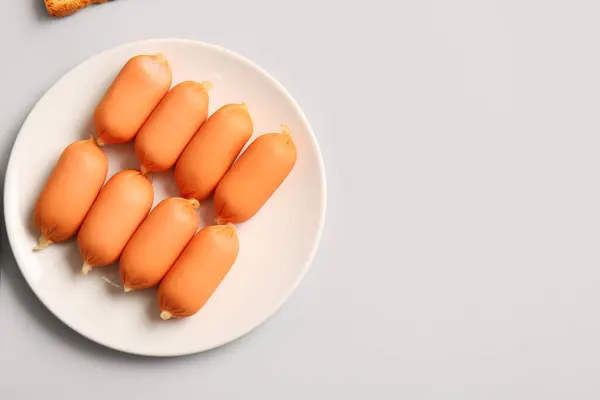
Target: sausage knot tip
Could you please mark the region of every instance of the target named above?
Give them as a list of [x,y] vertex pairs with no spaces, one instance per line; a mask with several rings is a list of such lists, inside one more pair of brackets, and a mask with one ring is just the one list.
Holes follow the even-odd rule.
[[44,236],[41,236],[39,239],[37,244],[33,249],[34,252],[40,251],[46,248],[53,242]]
[[164,320],[168,320],[172,318],[172,314],[168,311],[161,311],[160,316],[161,319]]
[[82,275],[87,276],[92,269],[92,266],[90,265],[86,262],[85,261],[82,267]]
[[167,59],[164,53],[160,52],[157,52],[155,55],[155,59],[157,63],[167,63]]
[[199,209],[200,207],[200,203],[197,199],[193,198],[189,199],[187,200],[194,209]]
[[207,90],[207,92],[211,90],[213,86],[212,82],[207,81],[203,81],[201,82],[200,83],[202,87],[203,87],[206,92]]

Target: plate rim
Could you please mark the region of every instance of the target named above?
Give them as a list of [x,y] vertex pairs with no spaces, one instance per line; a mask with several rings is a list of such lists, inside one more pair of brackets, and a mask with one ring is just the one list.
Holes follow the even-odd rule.
[[[296,100],[278,80],[257,64],[241,54],[218,45],[194,39],[175,37],[164,37],[162,38],[150,38],[122,43],[89,56],[69,69],[53,83],[44,92],[30,109],[17,134],[11,146],[3,187],[4,215],[5,224],[10,250],[21,273],[33,293],[49,312],[71,330],[91,341],[110,349],[121,352],[136,355],[150,357],[176,357],[196,354],[221,347],[247,335],[274,316],[295,291],[312,265],[320,244],[324,229],[327,206],[327,188],[325,168],[321,150],[311,125],[308,119]],[[23,138],[21,134],[31,122],[31,116],[41,102],[55,90],[66,79],[73,73],[107,54],[127,48],[148,45],[159,45],[163,43],[180,43],[202,47],[225,54],[262,74],[285,95],[308,129],[308,136],[312,146],[316,149],[321,183],[321,201],[322,205],[318,221],[318,231],[313,240],[311,249],[299,275],[295,281],[285,292],[277,304],[260,320],[253,326],[234,336],[218,342],[210,347],[200,347],[190,350],[163,352],[159,351],[143,352],[108,342],[92,334],[86,334],[82,332],[62,317],[59,312],[55,312],[41,294],[25,272],[23,267],[26,263],[19,252],[14,252],[16,231],[18,224],[18,218],[7,213],[13,206],[13,196],[9,196],[9,186],[14,179],[8,178],[15,174],[16,160],[15,150]]]

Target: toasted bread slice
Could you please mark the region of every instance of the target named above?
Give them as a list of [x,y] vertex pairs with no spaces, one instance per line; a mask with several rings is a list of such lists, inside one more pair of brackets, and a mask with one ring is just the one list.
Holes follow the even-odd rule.
[[110,0],[44,0],[47,8],[50,15],[54,17],[64,17],[72,14],[92,4],[104,3]]

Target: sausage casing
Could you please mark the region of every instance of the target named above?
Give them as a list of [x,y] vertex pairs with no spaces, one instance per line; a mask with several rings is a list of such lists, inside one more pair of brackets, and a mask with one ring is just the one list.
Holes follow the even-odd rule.
[[189,242],[193,237],[198,227],[199,221],[196,211],[199,205],[198,200],[188,200],[176,197],[171,197],[163,200],[154,208],[134,234],[123,251],[119,263],[120,275],[126,291],[137,289],[145,289],[156,285],[160,282]]
[[206,82],[185,81],[174,86],[161,101],[144,124],[135,139],[135,151],[141,163],[142,172],[159,172],[167,170],[173,166],[189,142],[207,118],[209,101],[208,92],[210,84]]
[[34,211],[34,224],[42,235],[35,250],[39,250],[54,242],[62,242],[74,236],[80,227],[93,204],[105,181],[108,171],[108,160],[93,138],[74,142],[65,148],[37,200]]
[[194,198],[200,201],[211,195],[219,182],[233,163],[253,133],[253,122],[244,104],[229,104],[220,108],[208,118],[186,147],[176,164],[174,174],[176,183],[180,191],[181,196],[187,198]]
[[124,143],[132,140],[154,109],[169,90],[172,80],[172,73],[169,65],[163,54],[153,55],[140,55],[132,57],[124,66],[113,81],[97,106],[93,116],[94,126],[97,134],[101,141],[108,144]]
[[109,265],[117,261],[129,240],[148,214],[152,206],[154,197],[152,184],[147,177],[135,170],[123,170],[112,176],[106,183],[84,221],[78,234],[77,240],[84,263],[82,272],[85,276],[92,267]]
[[214,201],[218,223],[242,223],[253,217],[260,210],[291,172],[296,162],[297,155],[295,144],[287,127],[282,126],[283,133],[271,133],[262,135],[252,142],[223,178],[214,193]]
[[172,317],[181,318],[190,316],[198,312],[206,303],[217,289],[230,270],[237,258],[239,250],[239,239],[234,225],[219,225],[205,227],[198,232],[186,247],[160,284],[158,290],[158,299],[162,319],[168,319]]

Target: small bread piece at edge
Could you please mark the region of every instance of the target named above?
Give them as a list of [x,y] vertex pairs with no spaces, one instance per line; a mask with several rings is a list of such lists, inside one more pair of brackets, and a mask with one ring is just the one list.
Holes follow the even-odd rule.
[[46,6],[50,15],[53,17],[64,17],[73,14],[78,11],[92,4],[97,4],[104,3],[111,0],[44,0]]

